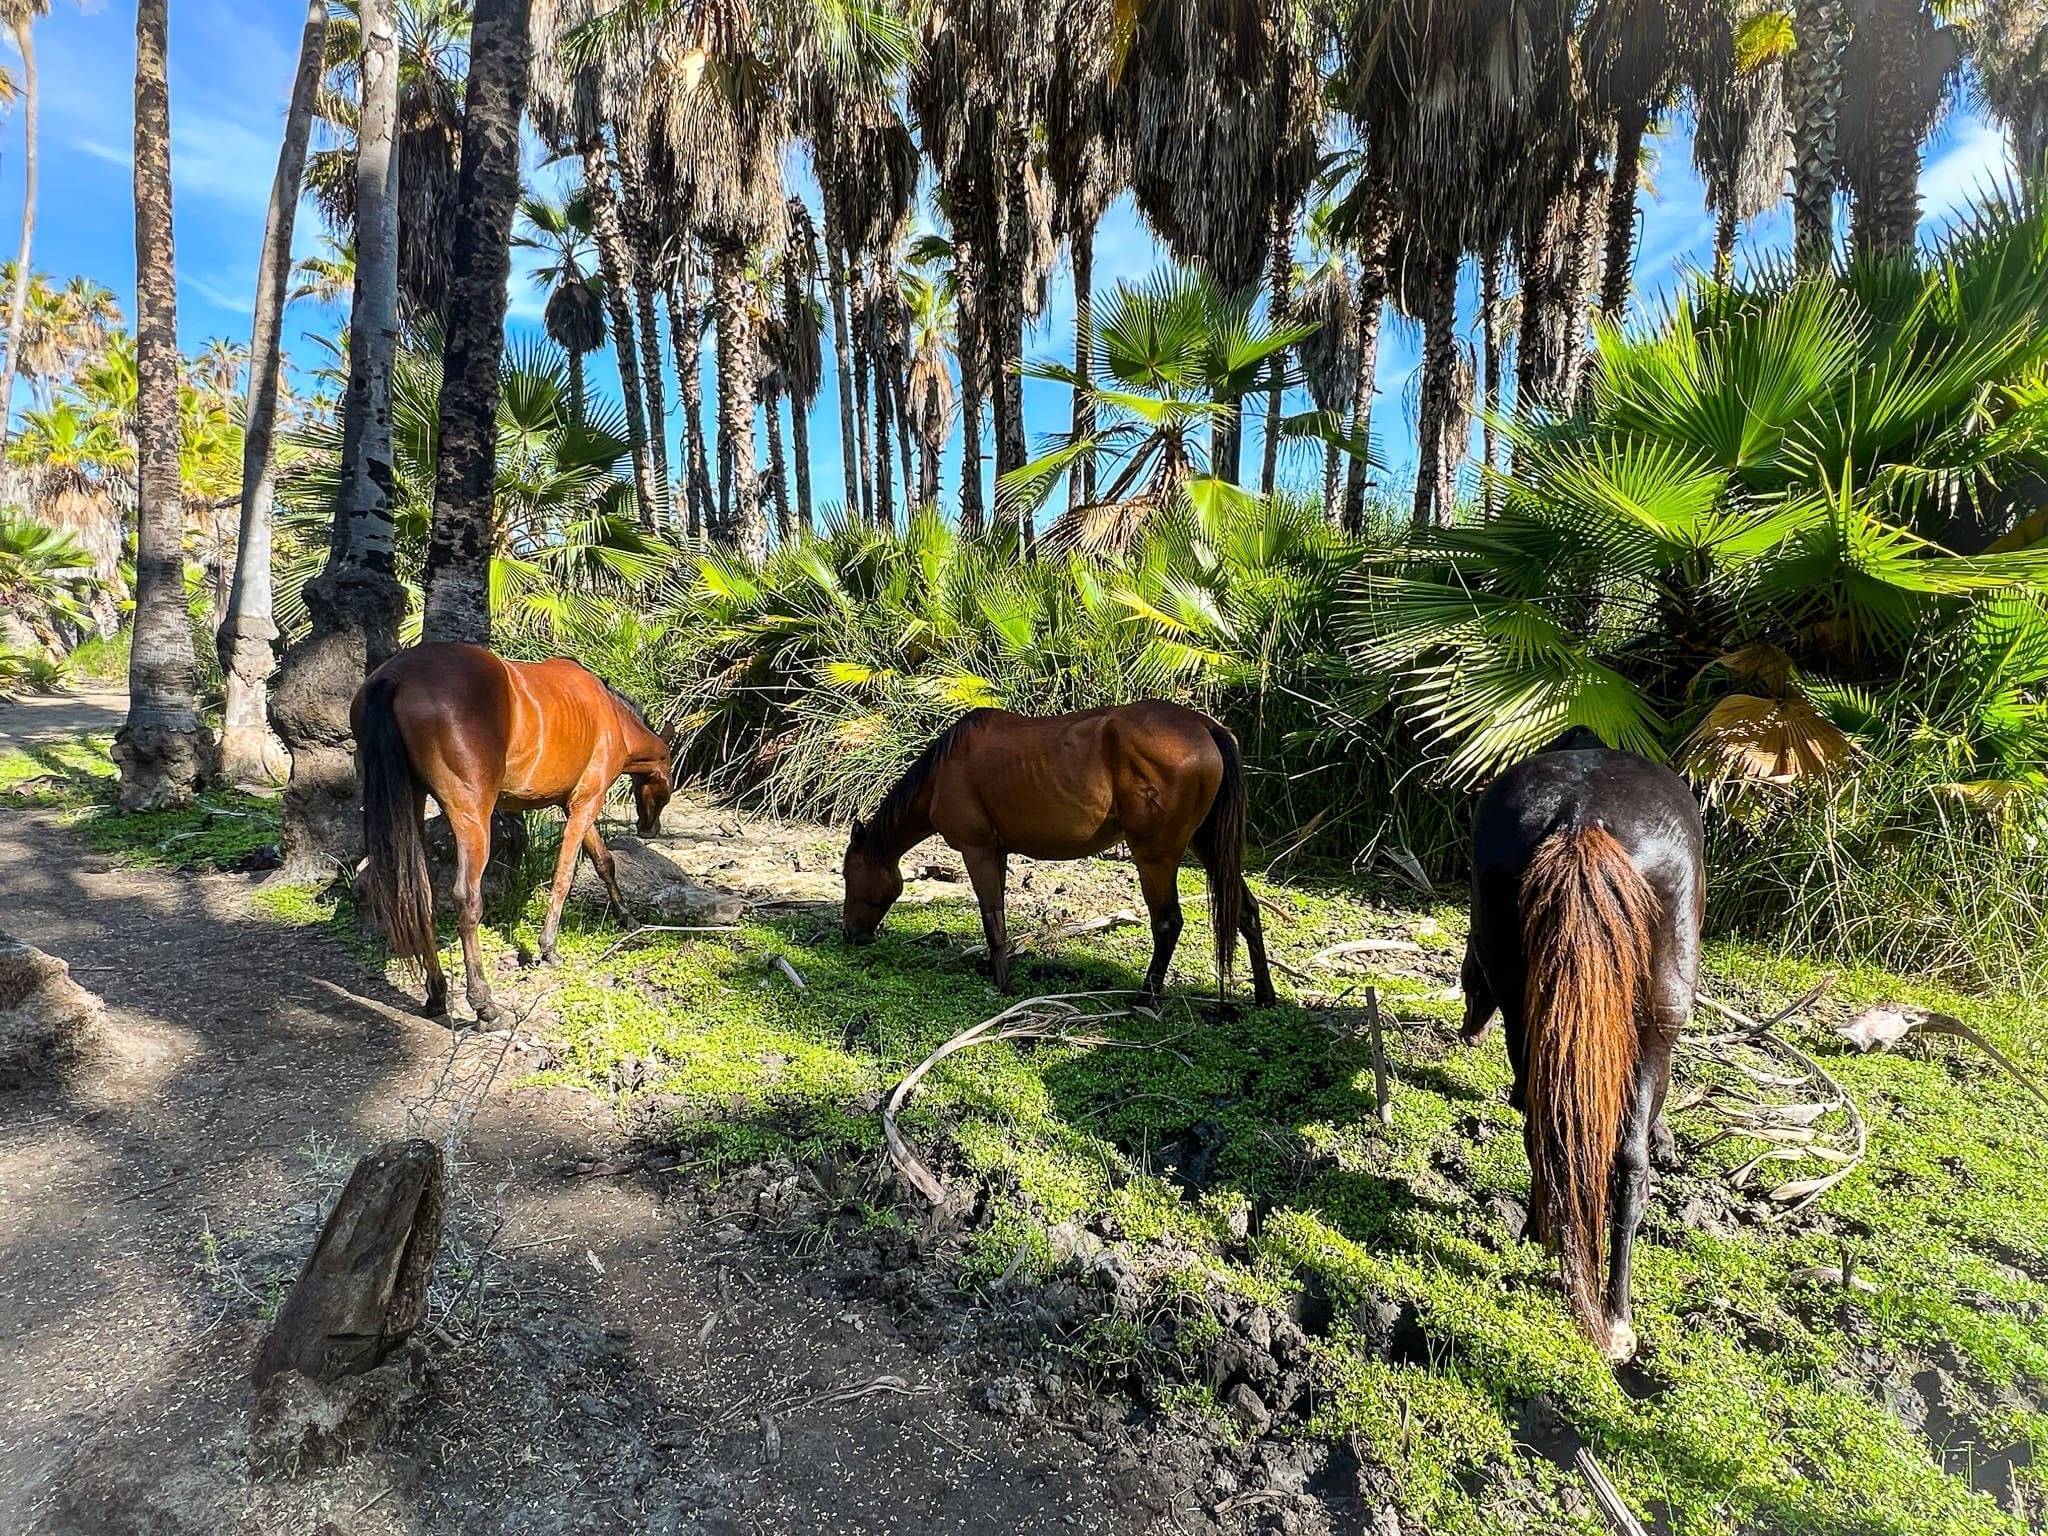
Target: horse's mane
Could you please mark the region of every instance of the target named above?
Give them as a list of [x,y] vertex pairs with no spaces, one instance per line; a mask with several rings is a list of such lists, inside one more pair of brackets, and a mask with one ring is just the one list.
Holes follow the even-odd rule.
[[916,796],[934,771],[945,761],[967,728],[992,711],[984,708],[972,710],[958,719],[926,746],[888,791],[872,817],[855,825],[854,842],[856,847],[877,843],[888,844],[909,814]]
[[608,681],[599,678],[608,693],[644,728],[655,734],[642,709],[620,689]]

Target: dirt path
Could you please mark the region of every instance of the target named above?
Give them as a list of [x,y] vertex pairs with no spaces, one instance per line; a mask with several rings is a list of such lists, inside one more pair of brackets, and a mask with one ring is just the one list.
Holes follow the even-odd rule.
[[[1163,1505],[1154,1477],[1059,1430],[1017,1427],[972,1410],[954,1364],[915,1349],[879,1312],[771,1247],[673,1202],[642,1176],[579,1176],[575,1164],[618,1143],[611,1108],[585,1094],[515,1090],[516,1063],[503,1066],[467,1130],[445,1267],[482,1267],[481,1306],[449,1311],[431,1343],[430,1391],[384,1451],[283,1485],[250,1479],[242,1444],[246,1369],[267,1308],[309,1249],[328,1197],[359,1153],[408,1130],[444,1134],[456,1087],[486,1075],[504,1047],[475,1038],[462,1050],[322,932],[272,924],[250,909],[246,877],[185,878],[126,867],[81,851],[47,813],[0,809],[0,928],[63,957],[112,1011],[108,1050],[58,1079],[0,1097],[0,1532],[209,1533],[750,1532],[1144,1531]],[[0,742],[115,728],[120,700],[0,707]]]

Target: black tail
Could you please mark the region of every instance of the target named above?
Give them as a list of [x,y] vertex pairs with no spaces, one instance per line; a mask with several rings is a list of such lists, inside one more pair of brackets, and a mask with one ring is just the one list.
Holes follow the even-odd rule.
[[1209,811],[1194,835],[1193,844],[1209,872],[1212,922],[1215,930],[1216,959],[1220,988],[1227,988],[1232,974],[1244,899],[1243,865],[1247,806],[1240,751],[1230,730],[1212,722],[1209,729],[1223,759],[1223,776]]
[[366,684],[357,746],[362,784],[365,846],[368,858],[367,902],[394,956],[404,960],[425,961],[436,953],[432,889],[427,866],[422,821],[409,755],[393,709],[396,682],[380,676]]

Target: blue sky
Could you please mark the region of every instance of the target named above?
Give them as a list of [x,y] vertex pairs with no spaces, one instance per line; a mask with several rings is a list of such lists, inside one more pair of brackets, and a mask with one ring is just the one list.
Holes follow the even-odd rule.
[[[172,0],[170,45],[174,188],[181,339],[193,349],[216,335],[247,342],[256,261],[303,13],[291,0]],[[133,11],[101,0],[58,0],[37,30],[43,99],[41,182],[34,266],[59,280],[82,272],[111,288],[133,313],[131,182]],[[1638,304],[1653,306],[1710,256],[1713,228],[1692,169],[1685,124],[1678,122],[1656,141],[1655,194],[1641,194],[1642,234],[1637,266]],[[2004,137],[1968,107],[1952,114],[1927,147],[1923,169],[1924,227],[1936,227],[2009,169]],[[1393,319],[1382,338],[1374,434],[1396,488],[1412,471],[1412,424],[1420,337],[1413,326]],[[1097,287],[1148,274],[1164,259],[1126,199],[1113,208],[1097,238]],[[842,494],[835,384],[828,376],[812,432],[817,497],[822,505]],[[18,111],[0,122],[0,244],[11,255],[19,219],[22,125]],[[1070,355],[1073,304],[1070,274],[1063,268],[1055,278],[1050,309],[1026,342],[1029,356]],[[318,355],[308,334],[331,334],[344,315],[301,302],[287,316],[286,349],[304,362]],[[1069,406],[1065,390],[1027,382],[1026,415],[1033,436],[1064,426]],[[1789,219],[1779,211],[1745,229],[1738,251],[1747,255],[1789,246]],[[538,330],[541,300],[522,272],[514,272],[510,324],[515,333]],[[1313,449],[1284,460],[1283,477],[1307,485],[1319,477]],[[298,220],[298,254],[317,249],[320,222],[308,204]],[[617,388],[606,356],[591,358],[593,380]],[[1468,272],[1460,319],[1469,326],[1477,296]],[[945,468],[948,503],[957,477],[957,442]],[[567,176],[563,168],[540,168],[537,180]],[[1246,465],[1257,464],[1257,436],[1246,445]],[[798,165],[795,184],[810,184]]]

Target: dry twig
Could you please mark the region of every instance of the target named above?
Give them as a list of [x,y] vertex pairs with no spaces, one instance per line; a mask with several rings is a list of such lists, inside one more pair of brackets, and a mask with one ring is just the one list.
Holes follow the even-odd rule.
[[1575,1455],[1575,1466],[1587,1483],[1593,1499],[1616,1536],[1647,1536],[1644,1527],[1623,1500],[1602,1466],[1589,1448],[1581,1446]]
[[[1009,947],[1013,955],[1047,944],[1090,933],[1142,923],[1144,919],[1133,909],[1121,909],[1114,912],[1068,922],[1033,931],[1013,941]],[[988,947],[984,943],[971,946],[963,953],[968,956],[986,953]]]

